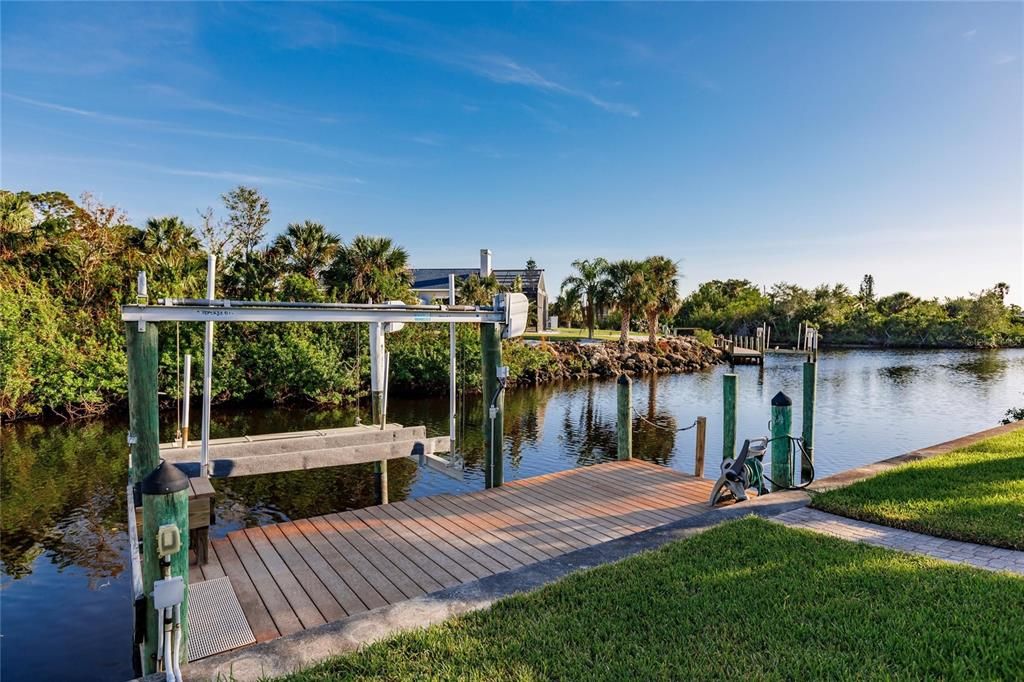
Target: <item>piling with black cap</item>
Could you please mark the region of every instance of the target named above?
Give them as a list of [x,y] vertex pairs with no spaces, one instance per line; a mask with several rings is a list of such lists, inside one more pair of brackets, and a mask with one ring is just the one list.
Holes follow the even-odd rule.
[[782,490],[792,486],[791,444],[792,412],[792,400],[784,393],[780,391],[773,398],[771,402],[771,469],[772,491]]
[[617,381],[617,460],[629,460],[632,456],[632,414],[631,391],[631,379],[625,374],[621,374]]
[[188,511],[189,479],[179,468],[162,460],[159,465],[142,480],[143,522],[142,536],[143,554],[143,585],[147,600],[146,643],[143,659],[143,666],[146,673],[155,672],[155,657],[160,634],[158,630],[152,599],[153,583],[163,578],[163,571],[158,553],[158,532],[161,527],[171,525],[177,527],[180,538],[180,545],[177,551],[170,555],[170,576],[183,578],[186,586],[185,597],[181,607],[182,647],[182,665],[187,664],[188,614],[189,526]]

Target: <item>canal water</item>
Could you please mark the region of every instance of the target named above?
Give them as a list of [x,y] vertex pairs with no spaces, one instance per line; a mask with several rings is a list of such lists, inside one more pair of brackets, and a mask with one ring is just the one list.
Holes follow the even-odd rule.
[[[20,423],[4,425],[0,434],[0,610],[0,679],[126,680],[131,676],[131,615],[125,527],[126,422],[117,419],[58,424]],[[820,477],[996,425],[1009,407],[1024,405],[1024,349],[993,351],[841,351],[822,353],[819,364],[816,430],[816,466]],[[600,462],[615,456],[615,382],[561,383],[513,391],[507,396],[505,471],[508,480]],[[720,366],[701,373],[637,379],[634,384],[635,427],[634,448],[637,455],[688,473],[694,470],[694,430],[679,431],[701,415],[708,417],[707,476],[716,477],[722,449],[722,375],[730,369]],[[372,467],[352,466],[218,481],[216,537],[234,529],[373,504]],[[799,434],[802,369],[799,356],[770,356],[765,367],[739,366],[739,439],[767,435],[771,397],[781,390],[794,399],[794,431]],[[479,399],[459,402],[466,469],[464,480],[458,481],[403,460],[390,463],[390,499],[482,489]],[[358,411],[262,408],[243,410],[215,409],[212,428],[214,437],[346,426],[367,415]],[[391,399],[390,419],[407,425],[424,424],[433,436],[447,432],[447,398]],[[163,424],[164,440],[174,437],[173,415]]]

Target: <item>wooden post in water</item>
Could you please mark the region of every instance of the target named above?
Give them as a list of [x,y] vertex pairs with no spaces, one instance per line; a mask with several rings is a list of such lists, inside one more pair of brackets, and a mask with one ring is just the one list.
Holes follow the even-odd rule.
[[155,323],[126,322],[125,326],[128,367],[129,432],[131,459],[129,476],[132,483],[137,483],[157,467],[159,460],[158,400],[157,387],[158,345],[158,329]]
[[738,378],[736,374],[731,373],[723,375],[723,460],[735,458],[736,429],[737,415],[737,386]]
[[698,416],[696,422],[695,451],[695,476],[699,477],[703,477],[705,459],[706,437],[706,417]]
[[620,374],[617,380],[617,460],[628,460],[632,458],[632,414],[631,379],[625,374]]
[[791,451],[790,439],[792,423],[792,400],[781,391],[771,400],[771,478],[773,482],[772,491],[783,490],[792,486]]
[[801,482],[808,482],[813,475],[813,464],[814,418],[816,395],[816,382],[817,366],[816,362],[808,361],[803,364],[803,391],[802,414],[802,438],[809,462],[805,462],[801,455]]
[[484,404],[483,430],[484,436],[484,475],[486,488],[499,487],[503,484],[503,411],[504,397],[498,377],[498,368],[503,366],[500,327],[494,323],[484,323],[480,325],[483,394]]
[[[152,595],[154,583],[166,577],[180,577],[184,584],[184,599],[180,607],[181,646],[178,652],[178,664],[183,665],[188,663],[187,649],[188,629],[187,607],[188,603],[189,539],[188,497],[189,483],[187,476],[172,464],[161,462],[159,466],[145,477],[141,483],[143,510],[143,585],[146,598],[146,639],[142,663],[145,674],[156,672],[156,658],[159,640],[164,636],[164,623],[158,624]],[[161,527],[172,526],[176,528],[180,543],[176,549],[163,558],[159,556],[158,538]],[[172,659],[167,655],[165,646],[165,667]]]

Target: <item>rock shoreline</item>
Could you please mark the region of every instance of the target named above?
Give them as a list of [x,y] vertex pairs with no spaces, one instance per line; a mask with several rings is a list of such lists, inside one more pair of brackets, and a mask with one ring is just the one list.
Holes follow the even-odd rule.
[[624,374],[628,376],[654,374],[688,373],[705,369],[723,361],[722,351],[705,345],[693,337],[674,337],[661,339],[652,344],[648,341],[630,341],[624,350],[615,342],[595,343],[580,343],[573,341],[543,342],[535,348],[550,354],[551,362],[545,367],[530,368],[517,378],[518,384],[537,384],[564,379],[598,379],[609,378]]

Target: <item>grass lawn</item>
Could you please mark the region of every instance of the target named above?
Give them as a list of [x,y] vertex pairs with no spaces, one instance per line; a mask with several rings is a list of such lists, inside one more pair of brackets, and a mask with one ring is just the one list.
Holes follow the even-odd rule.
[[[551,341],[560,341],[584,339],[588,338],[588,328],[583,328],[559,327],[555,332],[542,334],[534,332],[527,332],[523,338],[535,340],[545,339]],[[620,332],[617,330],[599,329],[595,328],[594,333],[594,338],[609,341],[618,341]],[[632,337],[637,335],[631,334]]]
[[295,682],[350,679],[571,680],[590,679],[640,681],[655,679],[1020,679],[1024,672],[1024,579],[958,566],[795,530],[750,517],[618,563],[575,574],[534,593],[503,600],[491,608],[374,644],[353,655],[336,658],[285,679]]
[[811,506],[845,516],[948,538],[1024,550],[1024,429],[982,441],[968,447],[896,468],[850,486],[815,495]]

